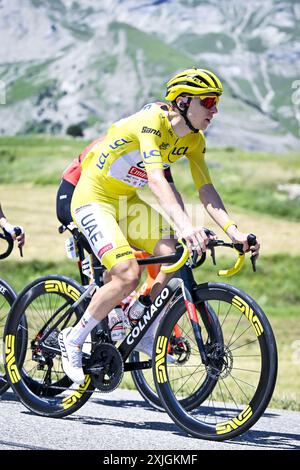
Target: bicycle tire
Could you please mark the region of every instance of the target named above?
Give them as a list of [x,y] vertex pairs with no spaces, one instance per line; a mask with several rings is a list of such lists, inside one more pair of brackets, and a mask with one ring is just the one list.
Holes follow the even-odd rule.
[[[165,411],[164,407],[156,391],[155,386],[152,369],[145,370],[132,370],[131,375],[134,383],[137,389],[146,402],[152,407],[160,411]],[[199,316],[200,317],[207,333],[206,343],[211,342],[223,343],[221,327],[216,314],[211,306],[207,303],[204,309],[202,304],[198,312]],[[206,382],[202,383],[197,391],[193,390],[190,396],[181,399],[180,402],[185,409],[189,411],[197,407],[205,400],[211,389],[217,382],[209,379]],[[133,362],[140,362],[140,352],[134,351],[130,356],[130,360]],[[177,305],[179,303],[184,306],[183,296],[181,294],[173,305]],[[155,350],[152,355],[155,356]]]
[[[38,334],[49,320],[53,318],[52,307],[56,312],[61,307],[61,314],[73,304],[85,290],[82,286],[72,279],[62,276],[52,275],[39,278],[34,281],[24,288],[13,305],[6,324],[5,335],[6,372],[12,387],[23,404],[36,414],[44,416],[59,417],[67,416],[80,408],[90,397],[94,390],[90,376],[86,375],[84,384],[80,386],[72,383],[62,370],[60,355],[48,355],[41,349],[35,348],[35,342]],[[63,328],[76,324],[83,313],[85,306],[83,301],[64,322]],[[54,393],[48,392],[52,386],[47,377],[52,374],[57,379],[53,385]],[[56,339],[60,330],[57,326],[49,340],[53,341],[56,347]],[[23,324],[25,315],[27,328],[26,334],[20,335],[19,331]],[[39,367],[44,357],[48,362],[46,372]],[[27,344],[19,345],[20,341]],[[41,324],[37,329],[37,323]]]
[[[155,382],[159,396],[168,414],[179,427],[192,436],[199,438],[217,441],[230,439],[243,433],[253,426],[265,410],[272,396],[276,381],[277,373],[277,353],[276,342],[269,321],[257,303],[248,295],[235,287],[221,283],[210,283],[197,286],[194,291],[197,305],[205,301],[215,306],[222,328],[224,340],[224,350],[211,351],[210,364],[206,367],[208,374],[213,374],[218,378],[216,387],[212,391],[207,401],[200,406],[199,410],[189,412],[184,409],[174,394],[170,380],[169,367],[166,361],[166,343],[172,331],[174,322],[180,322],[183,314],[178,305],[173,307],[160,326],[155,339],[156,347],[156,361],[153,367]],[[195,380],[195,374],[191,377]]]
[[[3,339],[4,329],[7,317],[10,309],[17,296],[15,291],[7,282],[0,278],[0,340],[2,344]],[[7,380],[4,367],[4,357],[1,351],[0,362],[0,397],[10,386]]]

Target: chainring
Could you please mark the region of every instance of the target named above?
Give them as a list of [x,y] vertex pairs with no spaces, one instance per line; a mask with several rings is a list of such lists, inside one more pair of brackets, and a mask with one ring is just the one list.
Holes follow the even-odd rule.
[[86,370],[91,376],[93,385],[102,392],[110,392],[114,390],[118,387],[122,380],[124,372],[124,365],[122,356],[116,347],[109,343],[103,343],[97,345],[95,349],[92,353],[89,361],[89,365]]

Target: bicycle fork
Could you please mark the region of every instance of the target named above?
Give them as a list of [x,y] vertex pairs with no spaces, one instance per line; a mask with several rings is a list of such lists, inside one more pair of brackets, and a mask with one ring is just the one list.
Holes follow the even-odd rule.
[[192,292],[192,287],[195,282],[189,271],[184,267],[180,270],[181,272],[181,280],[182,278],[181,287],[184,301],[189,318],[192,326],[198,349],[203,365],[208,365],[208,359],[205,350],[204,342],[203,341],[201,327],[199,323],[196,307],[193,299]]

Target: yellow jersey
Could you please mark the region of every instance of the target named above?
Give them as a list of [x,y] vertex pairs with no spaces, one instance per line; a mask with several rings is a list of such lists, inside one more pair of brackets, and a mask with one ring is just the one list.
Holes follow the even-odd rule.
[[167,105],[151,103],[146,105],[138,112],[128,117],[115,122],[109,129],[106,136],[103,140],[92,147],[82,164],[82,177],[85,183],[80,185],[85,194],[85,200],[91,199],[89,195],[96,195],[100,197],[115,198],[121,195],[131,196],[148,182],[148,172],[154,169],[166,169],[172,164],[184,157],[188,159],[193,179],[197,189],[211,182],[210,176],[205,160],[205,138],[202,131],[188,134],[182,138],[178,138],[173,129],[167,115]]

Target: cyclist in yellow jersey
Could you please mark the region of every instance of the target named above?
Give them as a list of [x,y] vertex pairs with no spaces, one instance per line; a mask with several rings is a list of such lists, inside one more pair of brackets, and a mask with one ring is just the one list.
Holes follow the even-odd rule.
[[[212,184],[205,160],[205,140],[203,132],[208,126],[217,112],[217,105],[223,90],[221,82],[215,74],[207,70],[194,68],[183,71],[171,78],[167,84],[166,99],[170,104],[148,104],[139,112],[112,125],[103,141],[92,147],[82,164],[82,173],[73,195],[71,207],[74,221],[87,238],[94,252],[110,272],[111,280],[96,292],[81,320],[75,327],[63,330],[59,336],[64,371],[75,383],[83,383],[84,377],[81,362],[81,348],[90,331],[125,297],[136,288],[139,281],[140,271],[130,246],[145,250],[158,256],[174,252],[176,238],[163,218],[156,215],[152,208],[138,197],[137,190],[147,184],[161,207],[170,219],[178,236],[185,238],[190,249],[196,249],[199,255],[206,250],[208,239],[203,227],[196,227],[185,210],[183,201],[174,184],[167,181],[164,170],[181,158],[188,159],[193,180],[201,201],[212,218],[227,234],[233,242],[243,244],[244,250],[248,251],[247,234],[239,231],[235,222],[231,220],[218,193]],[[150,296],[153,300],[171,276],[159,272]],[[146,335],[141,341],[148,341],[141,350],[151,356],[151,338]],[[134,222],[139,212],[143,214],[141,227],[137,230]],[[251,250],[256,257],[259,252],[259,242]],[[152,336],[154,329],[150,328]]]

